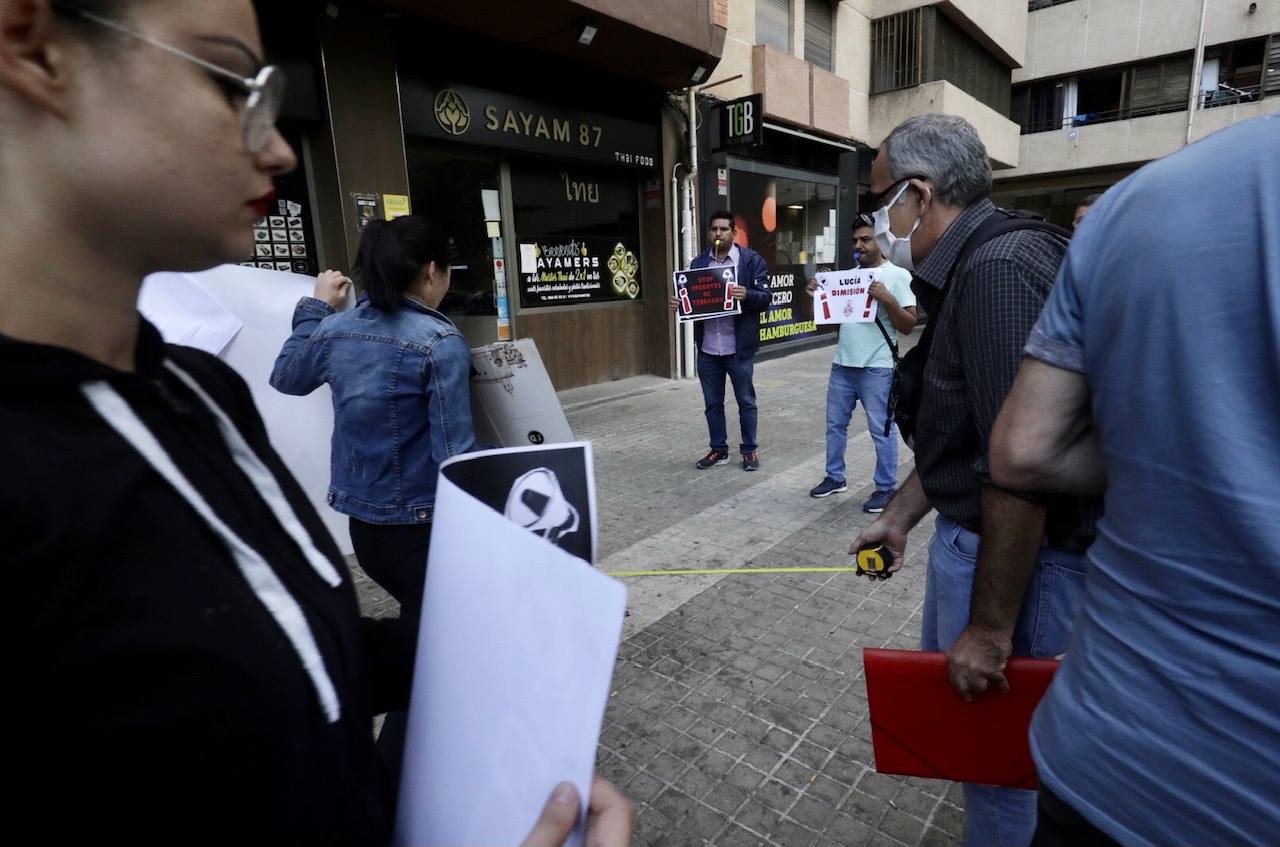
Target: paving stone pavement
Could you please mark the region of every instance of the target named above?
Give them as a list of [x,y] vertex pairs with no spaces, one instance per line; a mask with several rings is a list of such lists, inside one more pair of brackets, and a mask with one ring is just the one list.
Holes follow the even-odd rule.
[[[933,532],[931,517],[912,534],[904,569],[892,580],[874,583],[846,574],[718,575],[628,578],[629,611],[601,739],[597,767],[637,803],[637,845],[958,845],[963,819],[959,787],[944,782],[883,776],[874,772],[861,655],[863,646],[916,647],[924,582],[924,550]],[[871,519],[859,507],[870,491],[875,452],[859,408],[849,434],[847,493],[815,501],[806,492],[823,477],[826,385],[831,355],[830,346],[756,364],[761,470],[745,474],[736,463],[698,472],[692,464],[707,448],[700,389],[696,381],[646,383],[645,392],[569,408],[575,434],[594,443],[603,570],[847,565],[851,538]],[[357,583],[366,613],[394,613],[394,603],[357,571]],[[730,436],[736,433],[736,407],[729,401]],[[910,471],[910,453],[903,446],[901,476]]]

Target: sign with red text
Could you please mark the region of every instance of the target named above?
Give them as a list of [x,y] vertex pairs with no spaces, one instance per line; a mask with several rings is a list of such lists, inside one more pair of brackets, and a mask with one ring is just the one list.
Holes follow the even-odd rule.
[[879,269],[855,269],[820,273],[816,275],[818,286],[813,293],[814,307],[814,323],[819,324],[866,323],[874,321],[877,315],[877,302],[868,291],[872,283],[880,279]]
[[733,290],[736,284],[734,267],[709,268],[680,270],[673,274],[674,291],[677,302],[677,319],[682,323],[697,321],[741,313],[741,301],[733,298]]

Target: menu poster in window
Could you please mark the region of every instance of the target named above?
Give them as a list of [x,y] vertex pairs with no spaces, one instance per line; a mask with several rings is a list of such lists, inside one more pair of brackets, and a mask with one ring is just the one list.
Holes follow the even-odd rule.
[[254,244],[254,253],[252,257],[240,262],[242,266],[290,272],[306,275],[316,275],[317,271],[309,218],[304,202],[286,197],[278,197],[267,215],[253,224]]
[[742,310],[742,302],[733,296],[733,290],[736,285],[734,267],[710,268],[681,270],[672,275],[677,307],[677,318],[680,323],[684,323],[740,314]]
[[641,289],[638,241],[629,238],[586,237],[549,239],[521,243],[520,280],[521,305],[525,307],[565,305],[640,299]]

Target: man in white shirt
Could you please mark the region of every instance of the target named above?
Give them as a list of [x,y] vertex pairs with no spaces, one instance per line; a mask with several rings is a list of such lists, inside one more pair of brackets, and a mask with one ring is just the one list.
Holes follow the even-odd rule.
[[[872,285],[869,292],[879,303],[876,322],[840,324],[838,343],[828,386],[826,413],[826,477],[809,492],[812,497],[819,498],[846,491],[845,456],[848,429],[855,405],[860,399],[866,413],[868,428],[876,447],[877,461],[874,475],[875,491],[863,505],[863,512],[880,513],[895,494],[898,463],[898,435],[896,425],[891,425],[886,434],[886,421],[894,364],[890,343],[896,348],[898,333],[909,334],[916,325],[915,297],[910,287],[911,274],[885,260],[875,240],[874,224],[870,216],[860,215],[855,221],[852,233],[859,268],[880,269],[880,279]],[[812,292],[818,288],[816,281],[809,281],[808,290]]]

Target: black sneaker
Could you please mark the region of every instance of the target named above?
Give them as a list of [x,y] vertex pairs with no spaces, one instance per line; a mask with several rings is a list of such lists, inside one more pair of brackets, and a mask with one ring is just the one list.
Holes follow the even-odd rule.
[[744,471],[754,471],[759,469],[759,459],[756,451],[748,451],[742,453],[742,467]]
[[867,513],[881,513],[893,498],[896,492],[894,488],[885,490],[878,490],[873,493],[862,506],[862,510]]
[[837,482],[828,476],[809,492],[811,497],[816,498],[823,498],[835,493],[842,493],[848,490],[845,480]]
[[729,461],[729,457],[728,453],[713,449],[705,456],[696,462],[697,469],[707,469],[717,465],[727,464]]

